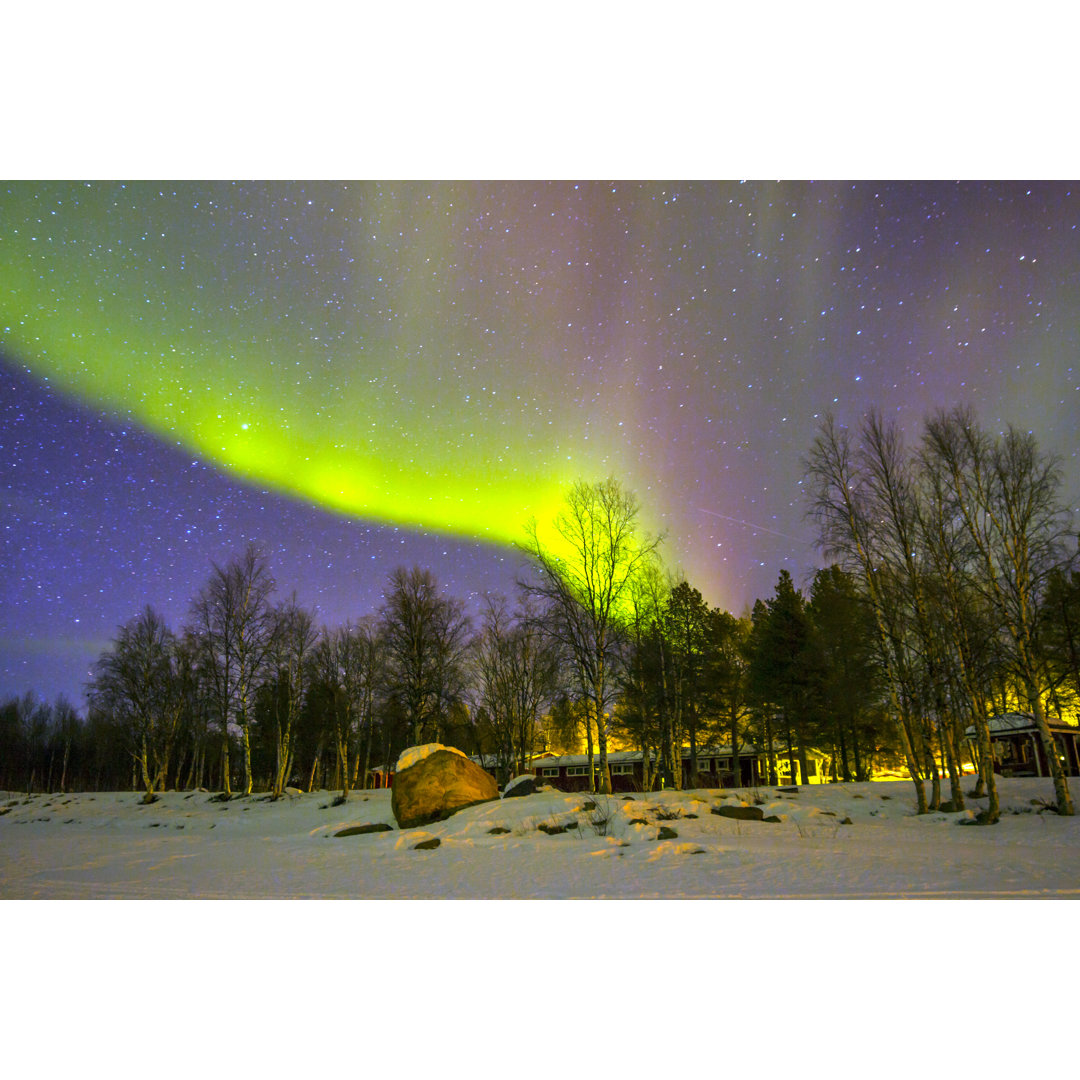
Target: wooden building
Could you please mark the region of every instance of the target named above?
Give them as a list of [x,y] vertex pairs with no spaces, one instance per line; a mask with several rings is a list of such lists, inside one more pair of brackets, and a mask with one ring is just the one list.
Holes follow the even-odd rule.
[[[778,745],[774,752],[779,785],[817,784],[830,782],[829,772],[832,761],[831,755],[811,747],[805,748],[808,776],[803,778],[800,758],[797,752],[789,757],[786,743]],[[794,776],[791,770],[793,756],[794,760]]]
[[[1042,777],[1051,775],[1042,738],[1031,714],[1008,713],[989,719],[991,745],[994,761],[994,771],[1004,776],[1024,777],[1029,776]],[[1047,720],[1066,776],[1080,776],[1080,729],[1058,720]],[[975,727],[967,727],[965,734],[971,745],[974,759],[977,750]]]
[[393,782],[394,774],[393,770],[388,770],[381,766],[376,766],[369,770],[367,787],[378,789],[391,787]]
[[[736,781],[730,747],[699,748],[697,753],[698,787],[715,788],[721,787],[752,786],[762,783],[763,771],[759,753],[753,746],[745,745],[740,748],[739,777]],[[588,756],[584,754],[562,755],[549,754],[533,759],[532,769],[539,781],[565,791],[590,791]],[[642,751],[609,751],[608,760],[613,792],[642,791],[644,783],[644,759]],[[685,789],[691,784],[690,753],[688,748],[682,748],[682,784]],[[653,790],[659,788],[658,763],[654,757],[650,762]],[[596,754],[593,767],[599,772],[599,758]]]

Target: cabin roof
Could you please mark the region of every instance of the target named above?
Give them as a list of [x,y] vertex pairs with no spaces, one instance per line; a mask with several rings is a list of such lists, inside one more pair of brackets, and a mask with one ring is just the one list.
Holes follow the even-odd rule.
[[[588,754],[549,755],[533,757],[531,767],[556,767],[588,764]],[[641,750],[608,751],[607,758],[609,764],[640,762],[644,755]],[[721,746],[717,747],[698,748],[697,755],[698,759],[718,757],[731,757],[730,747]],[[739,749],[740,756],[753,756],[758,752],[752,745],[744,744]],[[690,756],[689,748],[683,747],[682,758],[687,761]],[[598,762],[599,756],[598,751],[594,756],[594,762]]]
[[[988,720],[988,724],[991,735],[1017,733],[1037,733],[1038,729],[1032,714],[1011,712],[993,717]],[[1047,718],[1047,723],[1051,731],[1060,732],[1077,733],[1077,726],[1056,719]],[[967,737],[975,737],[975,728],[972,724],[966,728],[965,733]]]

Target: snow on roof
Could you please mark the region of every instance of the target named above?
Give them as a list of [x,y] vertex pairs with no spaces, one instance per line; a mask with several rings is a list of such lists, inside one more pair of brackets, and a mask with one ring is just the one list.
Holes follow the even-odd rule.
[[[548,767],[553,767],[567,765],[582,765],[588,763],[588,754],[565,754],[563,755],[551,755],[540,758],[534,758],[533,763]],[[608,751],[607,758],[609,764],[614,763],[641,760],[642,756],[641,751]],[[599,768],[599,753],[597,750],[594,754],[594,765]]]
[[[993,717],[988,720],[988,724],[991,734],[1026,733],[1038,731],[1033,714],[1012,712]],[[1047,723],[1051,731],[1068,732],[1077,732],[1076,726],[1063,721],[1047,717]],[[975,728],[972,724],[965,729],[965,736],[974,738],[975,734]]]
[[438,751],[445,750],[466,757],[464,753],[456,748],[437,743],[431,743],[408,748],[400,754],[396,764],[395,772],[400,772]]
[[1021,730],[1035,727],[1034,717],[1030,714],[1014,713],[1009,713],[989,718],[988,725],[991,731],[1006,731]]
[[[588,763],[588,756],[584,754],[550,755],[537,756],[532,759],[533,764],[549,768],[565,766],[583,765]],[[608,751],[607,758],[609,764],[641,761],[643,757],[642,751],[638,750],[628,751]],[[697,748],[698,760],[715,757],[731,757],[730,747],[721,746],[710,748]],[[739,750],[740,756],[748,756],[757,753],[754,747],[744,743]],[[689,748],[682,748],[682,759],[689,759],[690,753]],[[594,765],[599,768],[599,753],[597,750],[594,754]],[[655,755],[649,760],[656,761]]]
[[[697,758],[722,757],[731,756],[731,749],[729,745],[722,745],[717,747],[698,747],[697,752]],[[757,752],[753,745],[744,743],[740,745],[739,752],[740,756],[751,755]],[[689,747],[683,747],[682,752],[682,758],[689,758],[690,752]]]

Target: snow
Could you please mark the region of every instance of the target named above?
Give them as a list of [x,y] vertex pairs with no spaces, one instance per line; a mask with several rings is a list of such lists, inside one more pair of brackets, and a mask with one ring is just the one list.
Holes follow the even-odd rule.
[[[402,832],[394,823],[388,790],[355,791],[344,806],[332,806],[334,793],[317,792],[275,801],[256,795],[213,803],[209,792],[167,792],[149,806],[134,792],[56,795],[0,793],[0,898],[518,898],[541,899],[589,898],[1027,898],[1080,896],[1080,820],[1040,811],[1054,799],[1051,780],[1043,778],[999,779],[1003,818],[996,827],[964,827],[980,804],[971,798],[966,812],[916,815],[913,786],[907,781],[801,787],[797,792],[696,790],[621,797],[547,791],[469,808],[438,824]],[[734,820],[711,812],[722,803],[757,804],[779,823]],[[333,834],[349,826],[379,822],[394,826],[393,830],[341,838]],[[416,842],[438,837],[438,849],[416,852]],[[659,839],[660,827],[674,829],[676,836]],[[570,827],[554,834],[538,828]]]
[[[335,808],[333,792],[304,793],[273,802],[260,794],[215,804],[208,792],[169,792],[147,806],[135,792],[35,795],[0,793],[0,892],[10,931],[9,978],[0,989],[0,1005],[10,1030],[41,1034],[14,1047],[16,1076],[40,1074],[39,1045],[50,1045],[50,1075],[74,1073],[114,1050],[116,1017],[123,1016],[130,1061],[150,1061],[163,1078],[190,1077],[192,1054],[160,1054],[175,1043],[177,1016],[227,1016],[222,1035],[196,1053],[237,1074],[302,1062],[313,1037],[327,1037],[319,1062],[398,1072],[407,1046],[410,1074],[445,1067],[445,1046],[478,1031],[486,1051],[527,1077],[549,1075],[551,1054],[521,1056],[521,1046],[543,1038],[580,1073],[608,1071],[629,1053],[640,1068],[670,1068],[670,1037],[715,1033],[718,1014],[736,1024],[740,1038],[723,1055],[727,1068],[755,1073],[782,1025],[787,1052],[829,1038],[884,1080],[911,1075],[911,1061],[880,1033],[919,1026],[920,1060],[971,1067],[970,1023],[987,994],[1035,1001],[1051,1030],[1071,1031],[1076,947],[1053,910],[1014,900],[1080,896],[1080,820],[1039,811],[1054,797],[1050,779],[999,779],[1004,818],[996,827],[963,826],[966,813],[917,815],[908,781],[717,792],[704,790],[619,797],[546,791],[472,807],[424,828],[335,837],[346,826],[393,821],[389,790],[357,791]],[[1015,1076],[1031,1070],[1031,1041],[1020,1037],[995,1045],[991,1076]],[[358,904],[134,904],[133,899],[354,899]],[[722,802],[759,806],[782,822],[737,821],[710,812]],[[926,1009],[947,1008],[956,975],[963,981],[957,1024],[925,1026]],[[862,900],[913,897],[921,904],[767,904],[764,899]],[[353,1030],[359,1015],[380,1036],[362,1048],[329,1035]],[[696,905],[654,903],[584,904],[572,898],[700,901]],[[34,899],[122,898],[118,904],[31,904]],[[463,899],[431,909],[379,900]],[[57,1003],[67,1002],[63,1047],[54,1040]],[[954,899],[1014,898],[1007,904],[942,903]],[[279,1024],[285,1008],[295,1040],[282,1042]],[[483,903],[487,898],[527,898],[527,905]],[[996,944],[988,961],[979,943],[985,931]],[[738,906],[699,903],[713,898],[745,898]],[[437,849],[415,850],[418,842],[438,838]],[[419,995],[418,971],[434,981]],[[600,1035],[596,1010],[612,1018]]]
[[394,772],[401,772],[436,752],[444,750],[466,757],[461,751],[453,747],[435,743],[430,743],[408,748],[400,753]]

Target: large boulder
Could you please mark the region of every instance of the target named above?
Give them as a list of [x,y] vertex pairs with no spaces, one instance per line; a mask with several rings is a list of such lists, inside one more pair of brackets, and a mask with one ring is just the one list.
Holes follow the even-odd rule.
[[456,812],[467,807],[500,798],[495,778],[453,748],[444,748],[432,752],[395,774],[392,789],[392,811],[401,829],[411,828],[446,819]]

